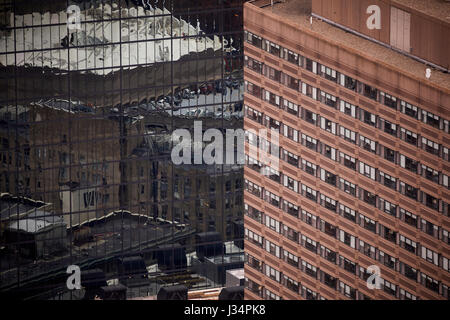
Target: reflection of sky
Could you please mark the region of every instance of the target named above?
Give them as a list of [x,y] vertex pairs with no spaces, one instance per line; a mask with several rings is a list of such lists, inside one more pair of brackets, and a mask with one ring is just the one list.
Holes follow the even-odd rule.
[[[52,14],[48,12],[43,14],[37,13],[15,16],[11,13],[11,27],[16,26],[16,30],[11,30],[8,36],[0,39],[0,63],[4,65],[26,65],[55,68],[66,70],[86,71],[97,67],[99,69],[89,71],[98,74],[107,74],[118,69],[121,65],[135,68],[137,64],[149,64],[162,61],[179,60],[181,56],[194,52],[201,52],[208,48],[221,49],[221,44],[219,39],[216,35],[213,40],[209,38],[171,39],[171,34],[176,37],[186,35],[197,35],[200,28],[171,16],[169,11],[158,9],[146,10],[142,7],[122,9],[120,15],[123,20],[118,21],[88,22],[99,19],[106,20],[119,17],[119,10],[107,4],[80,12],[81,30],[68,30],[67,15],[64,11]],[[73,45],[77,45],[82,47],[69,49],[62,47],[62,40],[66,37],[71,40]],[[92,44],[101,44],[93,49]],[[136,17],[127,21],[128,17]],[[52,24],[54,25],[40,27],[44,25]],[[154,17],[162,14],[166,16]],[[119,43],[120,41],[129,43]],[[160,39],[155,41],[148,40]]]

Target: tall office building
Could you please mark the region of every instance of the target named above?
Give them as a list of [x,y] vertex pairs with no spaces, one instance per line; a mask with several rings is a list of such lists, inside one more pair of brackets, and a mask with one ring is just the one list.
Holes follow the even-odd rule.
[[[450,3],[441,0],[417,1],[391,0],[356,1],[344,0],[291,0],[279,1],[259,0],[244,4],[245,113],[244,126],[247,131],[244,203],[245,209],[246,299],[449,299],[450,271],[448,262],[450,257],[449,178],[450,44]],[[267,164],[270,157],[259,157],[257,150],[271,153],[280,159],[278,165]],[[276,132],[266,138],[257,135],[265,128]],[[272,137],[279,133],[278,141]]]
[[[70,265],[81,267],[82,279],[92,278],[103,286],[120,282],[128,286],[128,297],[155,295],[161,286],[183,284],[192,289],[224,286],[224,279],[206,270],[216,270],[228,261],[244,264],[241,246],[233,242],[240,234],[243,216],[243,182],[241,165],[174,164],[170,155],[176,141],[171,138],[176,129],[187,129],[193,132],[195,121],[201,121],[203,132],[209,128],[224,130],[242,127],[242,0],[217,0],[217,1],[92,0],[0,0],[0,293],[6,297],[74,299],[83,297],[83,292],[66,287],[67,269]],[[204,259],[198,255],[198,242],[206,239],[217,250]],[[203,266],[206,263],[217,265],[216,269]],[[93,298],[86,287],[84,297]]]

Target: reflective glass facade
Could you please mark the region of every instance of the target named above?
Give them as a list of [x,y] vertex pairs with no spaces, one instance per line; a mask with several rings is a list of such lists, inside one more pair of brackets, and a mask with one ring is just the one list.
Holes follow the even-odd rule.
[[[116,0],[88,1],[12,1],[0,1],[0,190],[1,194],[0,255],[0,292],[24,299],[80,299],[89,295],[89,290],[67,290],[66,283],[68,265],[78,265],[82,271],[97,269],[103,272],[108,284],[122,283],[128,287],[127,297],[155,295],[162,286],[182,283],[191,288],[222,287],[225,281],[215,274],[216,261],[224,261],[235,268],[244,266],[242,248],[243,182],[242,165],[174,164],[171,159],[173,130],[184,128],[193,132],[194,122],[201,121],[203,131],[212,128],[221,130],[242,128],[243,103],[242,56],[242,1],[120,1]],[[198,243],[209,236],[208,244],[216,244],[211,262],[196,252]],[[141,270],[139,277],[129,270]]]

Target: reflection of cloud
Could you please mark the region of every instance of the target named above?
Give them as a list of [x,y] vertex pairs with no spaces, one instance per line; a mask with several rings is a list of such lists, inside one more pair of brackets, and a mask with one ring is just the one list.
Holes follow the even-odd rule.
[[[80,12],[81,30],[72,30],[67,33],[67,12],[52,13],[47,12],[43,14],[37,13],[13,16],[11,13],[11,27],[16,25],[17,29],[12,32],[6,37],[0,38],[0,48],[6,48],[6,52],[23,51],[15,55],[0,54],[0,63],[4,65],[28,65],[40,67],[46,66],[52,68],[67,70],[78,71],[90,72],[98,74],[107,74],[124,65],[134,69],[138,65],[172,60],[176,61],[191,52],[201,52],[209,48],[216,50],[221,49],[221,42],[217,36],[212,39],[205,37],[200,39],[192,38],[171,39],[172,35],[176,37],[185,35],[192,36],[198,35],[197,28],[184,21],[170,16],[170,11],[163,9],[146,10],[141,7],[120,10],[120,18],[136,18],[131,20],[92,22],[104,19],[119,18],[119,8],[100,4],[97,8],[91,8]],[[163,14],[167,16],[155,17]]]

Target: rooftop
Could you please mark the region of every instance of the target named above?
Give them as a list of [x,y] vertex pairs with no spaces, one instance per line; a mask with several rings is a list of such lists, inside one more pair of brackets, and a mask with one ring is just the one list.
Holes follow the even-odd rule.
[[[380,63],[387,65],[391,68],[418,80],[425,81],[425,71],[427,66],[407,56],[381,45],[345,31],[339,28],[318,19],[314,19],[312,26],[310,24],[311,0],[283,0],[283,2],[275,0],[272,8],[270,5],[270,0],[258,0],[249,3],[261,8],[265,11],[269,11],[284,18],[289,23],[297,26],[301,29],[307,29],[330,42],[335,43],[342,47],[347,47],[356,51],[361,52],[359,54],[372,60],[376,60]],[[450,92],[450,74],[442,72],[437,70],[433,70],[431,78],[427,80],[435,86]],[[418,3],[423,1],[413,0],[394,0],[397,2],[415,4],[417,8],[422,7]],[[438,8],[438,0],[428,0],[423,2],[436,3],[435,8]],[[450,6],[449,4],[443,4],[446,8]]]
[[16,197],[8,193],[0,193],[0,221],[7,221],[13,219],[18,219],[24,216],[32,213],[39,209],[43,209],[51,205],[41,201],[35,201],[35,200],[23,197]]
[[21,219],[11,223],[8,227],[11,231],[23,231],[29,233],[38,233],[49,227],[55,226],[58,225],[65,225],[60,218],[60,222],[54,221],[56,222],[51,222],[46,219]]
[[407,7],[423,13],[426,15],[431,16],[437,19],[450,23],[450,2],[446,2],[445,0],[392,0],[392,4],[399,4],[405,7]]

